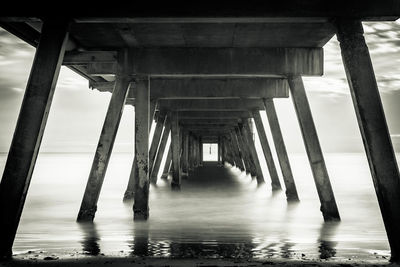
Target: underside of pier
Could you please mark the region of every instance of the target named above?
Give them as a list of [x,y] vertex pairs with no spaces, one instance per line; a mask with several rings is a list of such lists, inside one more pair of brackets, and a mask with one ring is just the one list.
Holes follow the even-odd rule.
[[[0,12],[0,26],[37,48],[36,54],[0,187],[0,257],[7,258],[12,255],[12,246],[25,201],[51,104],[60,67],[66,66],[88,79],[88,87],[112,94],[78,215],[77,221],[94,221],[98,200],[122,114],[125,105],[133,105],[135,109],[135,152],[124,200],[134,199],[133,220],[146,220],[149,216],[149,191],[151,183],[156,183],[160,169],[164,167],[164,175],[171,173],[171,190],[181,191],[181,178],[189,178],[193,170],[203,165],[202,143],[218,144],[218,164],[229,163],[256,178],[258,184],[270,183],[273,190],[285,190],[287,201],[299,201],[296,186],[274,104],[274,98],[292,98],[321,206],[324,221],[341,220],[301,76],[323,76],[323,46],[336,34],[341,46],[342,57],[375,188],[392,253],[392,261],[400,261],[400,178],[368,50],[363,35],[362,20],[394,20],[400,16],[400,3],[394,0],[372,1],[267,1],[253,5],[244,3],[183,5],[178,8],[162,6],[137,7],[133,4],[101,6],[96,9],[77,8],[71,4],[64,7],[63,16],[30,3],[22,8],[11,7]],[[273,139],[268,139],[260,114],[265,109]],[[257,130],[263,153],[257,153],[253,134]],[[265,159],[268,169],[268,180],[263,176],[260,161]],[[153,139],[149,140],[151,124],[155,122]],[[275,146],[278,162],[274,161],[271,141]],[[163,155],[167,155],[165,166],[161,166]],[[166,146],[171,136],[170,148]]]

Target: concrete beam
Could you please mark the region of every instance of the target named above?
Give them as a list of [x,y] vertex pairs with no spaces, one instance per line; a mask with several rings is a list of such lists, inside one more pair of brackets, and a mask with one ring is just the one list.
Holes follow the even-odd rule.
[[179,118],[182,119],[228,119],[247,118],[252,117],[251,113],[248,111],[233,111],[235,110],[225,111],[221,110],[221,111],[216,110],[212,111],[202,110],[204,111],[192,111],[186,110],[188,111],[182,111],[178,112],[179,114]]
[[[255,78],[251,79],[247,78],[214,78],[210,79],[198,78],[175,79],[169,78],[158,78],[150,80],[151,94],[151,99],[190,98],[207,98],[211,97],[216,98],[236,98],[240,97],[245,98],[285,98],[289,97],[289,89],[287,80],[279,78]],[[90,88],[95,88],[101,91],[111,91],[113,87],[114,82],[100,82],[90,81],[89,84]],[[133,92],[129,92],[128,99],[134,99]]]
[[158,101],[158,106],[160,111],[167,110],[184,111],[205,110],[210,111],[215,110],[219,111],[223,110],[227,111],[232,110],[239,110],[243,111],[254,110],[264,110],[264,105],[262,99],[193,99],[179,100],[163,99]]
[[[288,74],[294,74],[312,76],[321,76],[323,73],[323,48],[137,48],[133,50],[133,60],[134,64],[132,74],[143,75],[149,75],[157,77],[164,76],[207,76],[220,75],[224,76],[233,75],[248,75],[254,77],[258,75],[264,76],[277,76],[284,77]],[[64,65],[79,64],[88,64],[88,74],[93,75],[114,75],[116,70],[114,63],[97,62],[91,59],[86,52],[78,52],[82,55],[79,63],[79,55],[74,52],[73,57],[66,53],[64,61]],[[104,51],[99,53],[109,54],[114,52],[108,52]],[[111,56],[103,55],[102,60]]]

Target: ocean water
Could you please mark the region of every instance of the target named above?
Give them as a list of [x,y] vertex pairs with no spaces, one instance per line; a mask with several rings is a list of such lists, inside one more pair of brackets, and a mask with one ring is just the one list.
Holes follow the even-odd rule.
[[[269,176],[265,175],[266,185],[259,187],[254,179],[231,166],[218,167],[209,163],[193,172],[188,179],[183,179],[181,192],[170,191],[169,181],[161,180],[150,189],[150,219],[146,222],[133,222],[132,203],[123,203],[122,199],[128,179],[132,161],[131,154],[114,154],[111,159],[100,196],[94,224],[78,224],[76,218],[91,166],[93,154],[40,154],[37,162],[13,248],[16,257],[26,258],[52,254],[62,258],[92,255],[121,256],[190,257],[263,259],[270,258],[358,261],[387,261],[390,256],[389,247],[366,159],[364,154],[326,154],[325,158],[342,221],[338,223],[324,223],[319,208],[319,201],[307,159],[304,154],[292,154],[290,158],[300,200],[298,204],[287,204],[284,192],[271,193]],[[6,158],[4,154],[0,158],[0,172],[4,167]]]

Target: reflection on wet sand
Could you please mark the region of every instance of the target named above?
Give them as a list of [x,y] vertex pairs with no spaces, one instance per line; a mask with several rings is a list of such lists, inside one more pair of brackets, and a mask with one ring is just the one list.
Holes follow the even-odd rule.
[[336,250],[335,248],[337,244],[337,242],[332,240],[334,238],[336,230],[340,222],[324,222],[321,227],[320,230],[320,235],[318,240],[319,244],[319,250],[320,256],[319,254],[320,259],[328,259],[336,256]]
[[83,240],[81,241],[82,247],[82,249],[85,255],[86,254],[96,256],[100,254],[100,248],[99,243],[98,243],[100,239],[96,229],[96,227],[95,223],[87,222],[89,223],[79,223],[79,226],[83,233]]

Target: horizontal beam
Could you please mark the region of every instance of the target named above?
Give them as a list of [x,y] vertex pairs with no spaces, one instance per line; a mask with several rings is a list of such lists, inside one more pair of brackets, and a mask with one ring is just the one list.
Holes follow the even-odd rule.
[[211,118],[204,118],[198,119],[194,118],[186,119],[179,118],[179,123],[182,125],[188,125],[207,124],[236,124],[239,122],[240,118],[228,118],[230,119],[218,118],[213,119]]
[[180,120],[181,119],[210,119],[215,118],[226,119],[231,118],[235,119],[240,118],[248,118],[252,117],[252,114],[248,111],[185,111],[181,112],[178,112]]
[[210,110],[208,111],[217,110],[240,110],[244,111],[255,110],[264,110],[264,107],[262,99],[184,99],[186,100],[179,99],[175,100],[167,99],[162,99],[158,101],[158,106],[159,110],[163,111],[174,110],[178,111],[201,110]]
[[[294,74],[310,76],[321,76],[323,73],[323,48],[138,48],[133,50],[134,63],[133,74],[159,76],[167,76],[186,75],[190,76],[229,75],[251,75],[255,76],[260,75],[285,76],[288,74]],[[88,74],[93,75],[111,75],[115,74],[116,64],[112,63],[97,62],[96,58],[92,59],[87,54],[91,54],[95,52],[73,52],[73,59],[67,52],[64,59],[64,65],[77,64],[88,64]],[[113,52],[97,52],[100,53],[115,53]],[[78,60],[81,53],[81,61]],[[105,55],[102,58],[110,57]]]
[[[275,1],[259,1],[255,4],[248,3],[241,1],[230,1],[229,5],[222,1],[181,2],[175,1],[161,2],[156,5],[152,2],[143,2],[138,6],[136,2],[114,1],[108,5],[94,5],[90,2],[74,1],[62,6],[63,13],[75,18],[75,22],[86,23],[132,23],[135,19],[139,22],[179,22],[184,18],[188,19],[195,18],[206,21],[221,18],[221,23],[226,18],[249,18],[249,23],[251,18],[290,18],[347,17],[370,18],[378,19],[384,17],[399,16],[400,8],[397,0],[362,0],[346,0],[328,1],[324,0],[302,1],[285,0]],[[28,18],[35,17],[54,17],[54,11],[60,8],[59,3],[46,4],[33,1],[22,4],[17,1],[10,1],[6,8],[0,10],[0,17],[24,17]],[[174,18],[182,19],[175,21]]]
[[[287,80],[280,78],[219,78],[207,79],[201,78],[173,79],[169,78],[163,79],[158,78],[150,80],[150,99],[199,98],[236,98],[240,97],[247,98],[285,98],[289,97],[289,89]],[[112,92],[114,86],[114,82],[90,82],[89,85],[91,88],[95,88],[101,91],[107,91]],[[129,93],[128,98],[134,97],[134,87],[130,87],[133,88]]]

